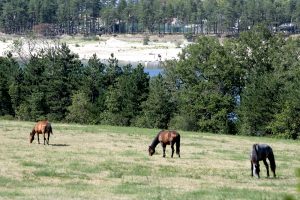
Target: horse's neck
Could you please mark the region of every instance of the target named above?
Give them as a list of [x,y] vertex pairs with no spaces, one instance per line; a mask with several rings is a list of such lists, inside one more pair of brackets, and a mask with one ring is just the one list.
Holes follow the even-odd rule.
[[259,145],[260,144],[255,144],[254,146],[253,144],[253,149],[252,153],[254,157],[256,160],[256,161],[260,161],[262,158],[262,154],[261,156],[262,152],[261,150],[262,150]]
[[151,145],[150,145],[153,149],[157,146],[159,142],[158,138],[158,134],[154,139]]

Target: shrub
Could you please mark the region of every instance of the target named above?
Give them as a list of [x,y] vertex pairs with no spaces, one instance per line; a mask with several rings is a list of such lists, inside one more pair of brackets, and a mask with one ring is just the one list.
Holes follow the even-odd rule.
[[1,116],[0,119],[5,120],[14,120],[14,117],[11,115],[3,115],[5,116]]
[[148,45],[150,40],[149,36],[147,34],[145,37],[144,35],[143,41],[143,45]]
[[192,42],[194,39],[193,33],[189,32],[190,33],[185,33],[184,36],[189,42]]
[[189,131],[194,131],[198,129],[196,121],[196,119],[190,116],[184,116],[178,115],[176,116],[170,120],[169,128],[173,129]]
[[68,111],[69,111],[68,115],[66,116],[66,120],[70,122],[80,123],[85,124],[83,123],[88,123],[91,121],[92,117],[92,104],[89,102],[88,97],[84,92],[79,91],[72,96],[72,105],[68,107]]
[[282,112],[279,113],[275,115],[275,119],[271,122],[269,128],[273,131],[271,132],[277,136],[277,137],[281,137],[289,139],[297,139],[298,135],[300,131],[299,109],[297,105],[296,105],[291,102],[286,102],[283,108]]

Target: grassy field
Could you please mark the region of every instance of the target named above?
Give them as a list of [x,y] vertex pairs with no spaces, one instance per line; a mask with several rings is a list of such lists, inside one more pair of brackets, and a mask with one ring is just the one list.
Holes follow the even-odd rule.
[[[147,149],[158,130],[104,126],[89,126],[52,123],[54,134],[50,138],[50,146],[38,145],[36,139],[29,145],[29,132],[35,123],[25,122],[0,120],[0,199],[119,199],[168,199],[172,200],[199,199],[285,199],[288,195],[296,199],[300,199],[300,194],[297,190],[296,168],[300,167],[300,141],[272,139],[268,138],[232,136],[190,132],[181,132],[181,158],[175,157],[170,159],[170,148],[167,146],[167,158],[162,158],[162,149],[160,145],[156,148],[156,155],[148,157]],[[251,178],[250,173],[249,151],[253,143],[269,143],[273,148],[277,164],[277,178],[266,178],[266,169],[261,162],[261,179]]]

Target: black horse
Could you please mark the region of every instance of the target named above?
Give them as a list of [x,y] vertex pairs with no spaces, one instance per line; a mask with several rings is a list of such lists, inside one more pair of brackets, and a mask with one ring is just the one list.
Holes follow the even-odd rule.
[[276,169],[275,159],[272,148],[269,145],[265,144],[253,144],[253,145],[250,157],[251,165],[251,176],[255,175],[258,179],[260,177],[259,174],[260,170],[259,161],[263,161],[265,166],[267,170],[267,175],[269,178],[269,166],[266,160],[267,159],[268,159],[270,163],[270,167],[273,173],[274,177],[276,177],[275,169]]

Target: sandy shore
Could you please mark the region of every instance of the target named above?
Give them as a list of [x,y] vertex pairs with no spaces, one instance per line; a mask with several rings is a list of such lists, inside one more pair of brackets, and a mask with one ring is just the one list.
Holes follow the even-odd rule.
[[[139,36],[127,36],[117,37],[109,36],[101,37],[96,40],[85,40],[82,38],[76,38],[67,36],[59,39],[58,43],[64,42],[68,45],[72,52],[78,54],[80,59],[89,59],[95,53],[99,59],[106,60],[113,54],[118,60],[123,61],[147,63],[148,62],[163,61],[171,59],[177,59],[178,55],[187,44],[186,40],[181,36],[159,38],[158,36],[151,37],[148,45],[143,45],[143,37]],[[19,40],[23,41],[23,45],[22,50],[24,55],[29,54],[29,52],[33,52],[32,48],[38,49],[52,45],[55,43],[50,40],[37,39],[34,43],[34,45],[30,44],[31,40],[25,39],[21,37],[9,37],[6,35],[0,35],[0,56],[5,56],[8,51],[12,51],[14,48],[13,41]],[[13,56],[17,56],[16,52]]]
[[178,53],[181,53],[181,48],[176,48],[175,44],[170,42],[164,43],[155,43],[151,42],[147,45],[143,45],[142,43],[132,42],[128,42],[120,40],[113,38],[108,39],[108,40],[95,43],[80,44],[76,46],[76,44],[70,44],[69,46],[72,51],[76,53],[82,58],[87,58],[91,57],[95,52],[99,58],[103,59],[107,59],[113,53],[116,58],[120,60],[137,61],[159,61],[159,60],[163,61],[169,59],[174,59],[178,58]]

